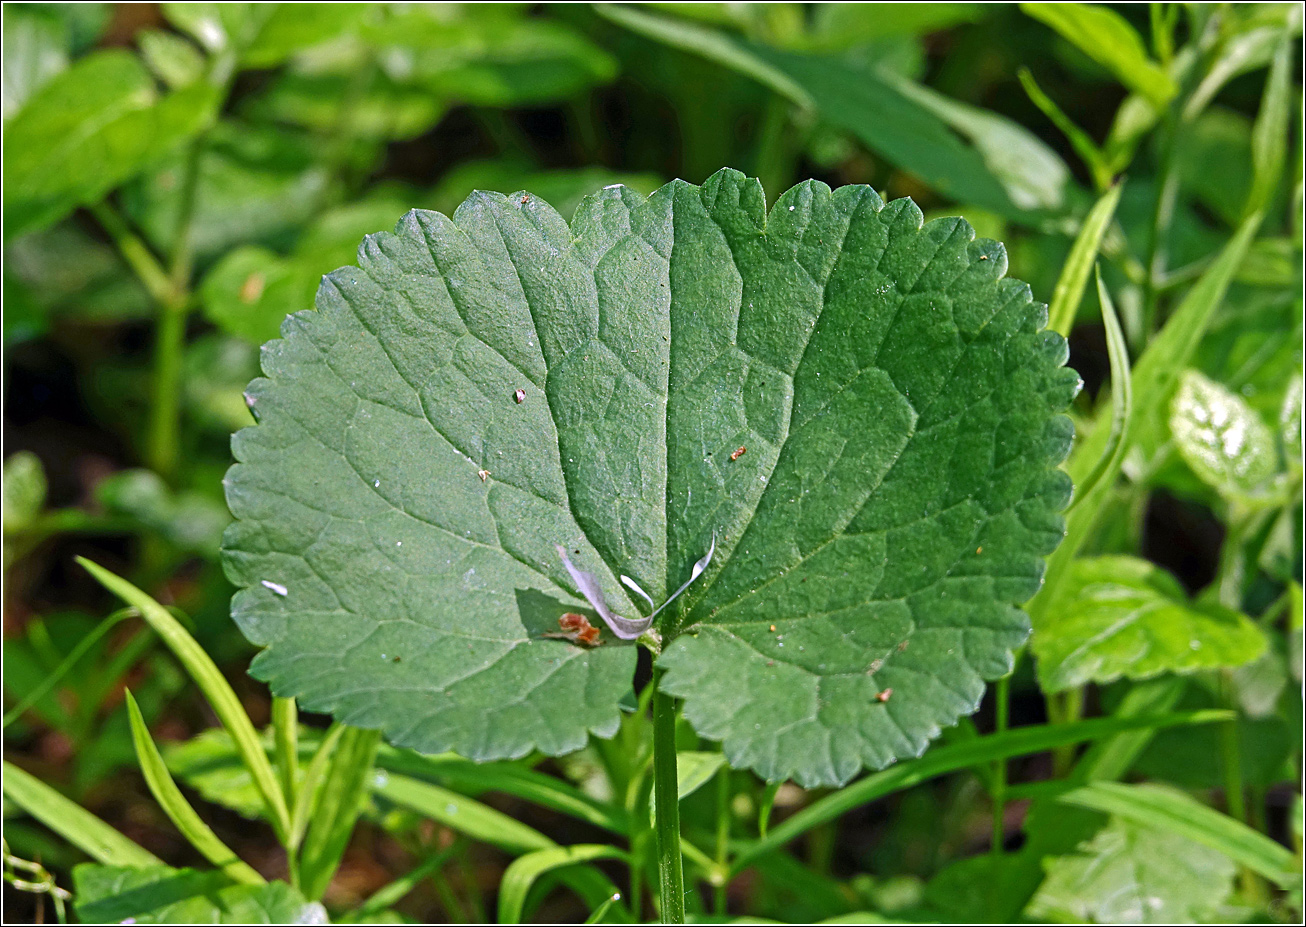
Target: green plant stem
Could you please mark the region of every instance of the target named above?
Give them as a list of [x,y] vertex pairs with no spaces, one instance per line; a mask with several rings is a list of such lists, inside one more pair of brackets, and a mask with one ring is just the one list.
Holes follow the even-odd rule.
[[[1080,720],[1083,711],[1084,691],[1081,686],[1049,697],[1049,709],[1055,705],[1055,711],[1049,710],[1049,719],[1057,723],[1070,724]],[[1066,776],[1074,766],[1076,747],[1072,745],[1066,745],[1053,750],[1054,777]]]
[[[995,855],[1001,855],[1004,849],[1005,835],[1005,809],[1007,782],[1007,760],[1001,759],[994,762],[992,778],[992,796],[993,814],[991,852]],[[997,681],[995,688],[995,733],[1001,734],[1008,729],[1009,717],[1010,683],[1013,671]]]
[[655,832],[658,860],[660,911],[662,923],[681,924],[685,923],[684,882],[680,835],[676,740],[676,707],[674,699],[660,690],[662,672],[657,670],[652,683],[656,690],[653,699],[653,737],[654,797],[656,812]]
[[723,917],[727,916],[729,876],[729,845],[730,823],[730,768],[724,764],[717,774],[715,856],[716,870],[713,874],[713,911],[716,916]]
[[754,171],[765,190],[769,191],[772,202],[790,186],[794,166],[795,150],[792,139],[794,130],[789,115],[791,107],[790,101],[777,94],[772,94],[767,104],[760,129],[754,164]]

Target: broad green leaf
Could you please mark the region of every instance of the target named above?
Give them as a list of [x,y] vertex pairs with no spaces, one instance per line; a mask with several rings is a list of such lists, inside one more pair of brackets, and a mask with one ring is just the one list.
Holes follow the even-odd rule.
[[151,78],[134,56],[118,50],[92,53],[46,83],[6,127],[4,138],[4,205],[6,238],[47,226],[77,207],[98,202],[106,193],[140,172],[211,122],[217,103],[217,89],[204,83],[159,98]]
[[1236,394],[1198,372],[1190,370],[1185,372],[1171,405],[1170,428],[1180,454],[1196,474],[1222,494],[1231,498],[1249,500],[1267,493],[1278,468],[1278,455],[1273,434],[1263,420]]
[[803,183],[781,197],[767,218],[760,184],[724,170],[701,188],[675,181],[646,199],[623,187],[606,188],[584,202],[571,227],[533,195],[474,195],[453,216],[411,211],[392,234],[365,239],[360,265],[327,276],[315,311],[294,314],[263,354],[265,374],[247,392],[259,425],[237,434],[226,487],[236,520],[225,538],[235,620],[262,651],[251,670],[278,694],[357,726],[380,727],[396,745],[481,759],[578,750],[589,733],[614,734],[635,663],[634,649],[608,637],[592,650],[556,638],[563,613],[580,610],[602,627],[556,547],[597,585],[612,610],[635,621],[648,608],[619,577],[664,603],[712,550],[708,567],[660,622],[666,684],[701,735],[724,741],[727,760],[770,777],[829,784],[922,751],[940,728],[976,708],[985,680],[1005,673],[1028,625],[1016,604],[1037,590],[1043,557],[1059,540],[1069,484],[1057,469],[1071,435],[1063,410],[1079,385],[1059,335],[1039,332],[1046,315],[1022,283],[1004,279],[1005,251],[953,218],[926,224],[908,199],[886,205],[868,188]]
[[1076,559],[1055,597],[1048,602],[1031,644],[1038,661],[1039,682],[1045,691],[1056,692],[1094,682],[1110,682],[1122,676],[1139,680],[1165,672],[1191,672],[1205,668],[1238,666],[1256,659],[1267,646],[1262,632],[1244,615],[1216,604],[1189,602],[1181,586],[1168,572],[1144,560],[1124,555]]
[[1026,129],[996,114],[949,99],[927,87],[882,70],[832,57],[797,53],[744,42],[729,35],[633,10],[629,7],[599,6],[601,14],[643,35],[719,63],[764,84],[801,107],[817,111],[825,121],[856,136],[872,152],[916,176],[949,199],[973,203],[1007,217],[1029,221],[1032,214],[1065,209],[1070,181],[1069,171],[1057,154]]
[[1149,58],[1141,38],[1128,22],[1115,12],[1103,6],[1075,3],[1021,3],[1022,10],[1055,30],[1108,70],[1127,87],[1146,96],[1156,108],[1163,107],[1179,90],[1166,70]]
[[1090,841],[1080,845],[1074,854],[1047,860],[1047,877],[1026,912],[1034,919],[1044,921],[1119,924],[1152,923],[1202,923],[1210,921],[1216,910],[1232,893],[1235,868],[1226,856],[1177,834],[1115,818]]
[[[403,84],[379,72],[363,83],[355,71],[339,73],[298,70],[291,68],[275,79],[267,91],[248,100],[242,105],[242,112],[252,118],[336,134],[345,131],[351,138],[374,141],[407,140],[420,136],[438,122],[448,108],[448,103],[424,89]],[[366,67],[365,63],[351,62],[353,69]]]
[[489,161],[469,161],[449,170],[425,199],[437,211],[452,212],[467,198],[478,190],[523,189],[547,202],[569,221],[585,198],[600,187],[619,183],[647,197],[663,183],[656,174],[646,173],[615,172],[604,168],[541,170],[500,158]]
[[190,924],[212,923],[233,924],[327,924],[327,911],[319,904],[307,901],[294,889],[282,881],[260,885],[232,885],[222,873],[170,868],[162,865],[143,868],[85,864],[73,870],[75,906],[79,919],[84,923]]
[[102,863],[138,867],[148,867],[162,864],[155,856],[73,801],[21,768],[5,761],[1,777],[4,797],[15,806],[41,822],[83,852]]
[[1235,819],[1216,811],[1177,789],[1155,784],[1130,785],[1113,782],[1099,782],[1062,794],[1058,801],[1107,813],[1135,824],[1154,828],[1213,849],[1281,886],[1301,883],[1300,869],[1290,851],[1270,838]]

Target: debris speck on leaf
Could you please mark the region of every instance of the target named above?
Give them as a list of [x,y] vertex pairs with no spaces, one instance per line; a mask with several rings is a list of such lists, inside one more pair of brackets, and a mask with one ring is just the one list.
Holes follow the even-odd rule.
[[482,482],[485,482],[490,475],[490,471],[484,469],[480,469],[477,474]]
[[887,703],[893,692],[893,688],[887,688],[877,693],[875,697],[880,703]]
[[284,597],[288,595],[288,589],[283,585],[267,580],[262,580],[261,584],[268,589],[277,595]]
[[524,389],[519,388],[514,391],[514,398],[517,403],[520,404],[524,402],[526,398],[526,393]]
[[746,446],[740,446],[739,448],[730,454],[730,458],[733,462],[737,460],[746,453]]

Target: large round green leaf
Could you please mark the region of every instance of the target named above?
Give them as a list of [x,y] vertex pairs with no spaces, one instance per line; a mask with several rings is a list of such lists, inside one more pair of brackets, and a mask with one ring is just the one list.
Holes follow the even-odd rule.
[[277,692],[423,751],[453,750],[476,759],[577,749],[589,733],[612,734],[635,664],[635,651],[607,632],[592,650],[556,637],[562,613],[581,610],[600,626],[556,546],[597,585],[613,612],[634,620],[651,610],[621,579],[625,577],[661,604],[716,545],[708,568],[661,616],[663,683],[702,735],[723,741],[731,763],[808,784],[844,782],[862,767],[920,753],[940,729],[976,707],[986,679],[1005,673],[1029,626],[1017,606],[1038,589],[1044,557],[1059,541],[1070,482],[1058,469],[1072,433],[1063,410],[1079,386],[1060,336],[1040,330],[1047,315],[1023,283],[1005,279],[1006,252],[956,218],[928,223],[908,199],[886,204],[868,187],[804,183],[784,194],[768,215],[759,183],[723,170],[701,187],[675,181],[646,198],[617,185],[590,196],[569,226],[538,197],[476,193],[452,217],[413,210],[392,233],[365,238],[358,264],[325,277],[314,312],[295,313],[264,351],[265,376],[247,395],[259,424],[236,435],[227,495],[236,519],[225,538],[236,620],[262,651],[252,670]]

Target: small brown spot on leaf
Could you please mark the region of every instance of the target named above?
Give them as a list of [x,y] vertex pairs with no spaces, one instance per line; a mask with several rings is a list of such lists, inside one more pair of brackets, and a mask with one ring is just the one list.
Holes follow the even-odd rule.
[[491,474],[489,470],[483,469],[478,470],[478,475],[481,481],[484,483]]
[[520,404],[524,402],[526,398],[526,393],[524,389],[519,388],[514,391],[514,398],[517,403]]
[[985,261],[989,259],[987,255],[981,255],[978,260]]
[[528,205],[530,199],[529,195],[525,195],[521,198],[520,205]]
[[893,688],[887,688],[877,693],[875,697],[880,703],[885,703],[889,700],[893,693]]
[[907,649],[909,644],[909,640],[903,640],[897,647],[898,652],[903,652]]
[[770,632],[775,632],[777,627],[773,624],[772,623],[769,627]]
[[731,453],[730,458],[733,461],[737,460],[746,453],[746,447],[741,446],[737,449]]
[[982,546],[978,547],[977,546],[976,553],[977,555],[982,553]]

